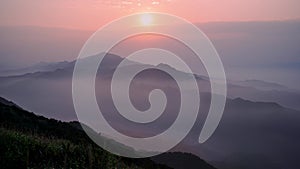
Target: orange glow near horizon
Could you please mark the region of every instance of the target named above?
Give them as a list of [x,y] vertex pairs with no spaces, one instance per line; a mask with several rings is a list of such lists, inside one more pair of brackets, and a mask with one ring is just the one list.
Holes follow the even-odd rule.
[[172,14],[186,19],[191,22],[232,21],[250,21],[299,19],[300,15],[299,9],[300,1],[296,0],[267,0],[263,1],[259,0],[246,0],[242,1],[238,0],[158,0],[148,0],[69,0],[61,1],[37,0],[4,0],[0,2],[0,9],[1,13],[0,18],[1,22],[0,25],[29,25],[73,28],[87,30],[94,30],[120,17],[134,13],[147,12],[160,12]]

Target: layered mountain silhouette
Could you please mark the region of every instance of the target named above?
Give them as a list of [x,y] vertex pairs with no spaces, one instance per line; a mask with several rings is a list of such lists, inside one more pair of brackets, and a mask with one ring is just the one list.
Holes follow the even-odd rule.
[[8,70],[2,71],[0,72],[0,76],[15,76],[22,75],[30,73],[39,72],[45,72],[54,71],[58,69],[63,69],[73,64],[72,62],[64,61],[60,62],[53,62],[55,63],[49,62],[41,62],[31,66],[19,69]]
[[[193,76],[195,76],[200,87],[201,97],[199,116],[194,127],[187,137],[171,151],[184,151],[191,152],[210,162],[220,169],[233,168],[297,168],[299,163],[296,157],[300,156],[299,152],[300,148],[298,143],[300,139],[299,133],[300,127],[299,122],[300,112],[294,109],[299,109],[300,94],[296,91],[283,89],[277,85],[263,82],[251,81],[240,83],[231,82],[228,86],[228,97],[223,118],[219,126],[213,136],[205,144],[199,144],[197,141],[208,111],[210,103],[210,84],[208,78],[204,76],[192,75],[177,70],[162,64],[153,66],[153,69],[145,71],[134,79],[130,87],[132,104],[138,109],[145,110],[149,109],[148,95],[150,90],[157,89],[161,89],[166,93],[168,100],[168,104],[164,113],[154,124],[144,125],[133,124],[127,121],[119,115],[111,99],[110,90],[110,81],[113,73],[117,65],[122,61],[121,57],[110,54],[103,62],[98,71],[98,75],[96,81],[96,95],[99,106],[114,127],[121,132],[134,136],[145,137],[152,136],[165,130],[170,126],[176,117],[180,103],[180,94],[175,81],[165,73],[154,68],[157,67],[162,67],[178,73],[182,80],[187,81]],[[36,72],[23,75],[6,77],[0,78],[0,94],[5,97],[16,101],[20,106],[44,116],[58,119],[66,121],[76,120],[76,115],[73,107],[72,98],[72,78],[74,63],[64,68],[46,72]],[[133,63],[120,69],[125,70],[133,66],[143,67],[145,65],[138,63]]]
[[[282,85],[274,83],[257,80],[236,81],[232,81],[228,80],[228,97],[233,98],[240,97],[248,100],[255,101],[272,102],[276,102],[286,107],[294,109],[300,110],[300,105],[298,101],[300,98],[300,91],[288,88]],[[9,90],[9,88],[6,88],[6,84],[13,85],[24,85],[18,82],[25,80],[23,79],[26,78],[25,84],[31,78],[37,78],[44,79],[61,80],[68,79],[72,78],[75,61],[68,62],[64,60],[63,62],[49,63],[42,63],[35,65],[31,67],[25,68],[18,70],[13,70],[20,73],[12,73],[8,74],[2,73],[2,77],[0,76],[0,90],[1,94],[18,101],[18,98],[14,98],[13,95],[7,95],[1,91],[5,90]],[[119,56],[112,54],[107,54],[100,66],[105,70],[107,74],[112,74],[118,65],[124,59]],[[205,76],[195,75],[197,79],[201,86],[200,90],[203,92],[210,92],[210,85],[209,78]],[[183,78],[187,77],[187,74],[177,70],[165,64],[161,64],[156,67],[164,67],[172,71],[176,71],[177,74],[182,74]],[[131,61],[129,66],[136,66],[143,67],[143,64],[137,62]],[[93,61],[97,55],[85,58],[86,62]],[[156,76],[155,71],[152,76]],[[126,67],[122,68],[126,71]],[[31,106],[27,108],[31,110]],[[36,112],[40,112],[38,109]],[[14,83],[16,81],[19,83]]]
[[175,169],[186,169],[201,168],[214,169],[216,168],[208,164],[204,161],[198,157],[192,154],[188,153],[170,152],[172,153],[166,153],[156,156],[152,157],[151,159],[156,162],[160,164],[164,164],[171,167]]
[[[150,169],[155,168],[166,169],[170,168],[179,169],[183,166],[174,166],[170,160],[182,163],[189,161],[191,165],[187,168],[204,169],[216,169],[201,159],[191,154],[186,154],[178,152],[174,153],[168,153],[157,156],[152,159],[148,158],[142,159],[135,159],[123,158],[110,154],[93,143],[83,131],[80,124],[76,121],[70,122],[64,122],[35,115],[35,114],[22,109],[14,103],[5,99],[0,97],[0,139],[1,159],[0,161],[1,167],[8,168],[48,168],[52,167],[59,168],[144,168]],[[102,139],[113,142],[114,146],[120,146],[121,144],[106,138]]]
[[[291,109],[285,108],[276,103],[268,102],[254,102],[238,98],[235,99],[228,99],[226,105],[223,117],[215,133],[209,141],[200,146],[196,143],[192,141],[188,144],[190,145],[189,150],[194,153],[198,151],[200,156],[207,160],[209,159],[217,168],[258,168],[256,169],[265,168],[292,168],[296,169],[300,164],[298,160],[300,148],[299,144],[297,143],[300,139],[299,128],[300,130],[300,112]],[[201,128],[201,124],[197,123],[192,132],[196,135],[199,133],[199,128]],[[193,135],[189,138],[193,141]]]

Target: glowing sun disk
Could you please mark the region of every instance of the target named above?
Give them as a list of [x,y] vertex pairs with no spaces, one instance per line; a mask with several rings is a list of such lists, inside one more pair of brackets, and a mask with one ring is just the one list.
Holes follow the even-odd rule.
[[142,25],[144,26],[148,26],[152,24],[153,22],[153,16],[152,15],[148,13],[144,13],[143,15],[142,13],[140,20]]

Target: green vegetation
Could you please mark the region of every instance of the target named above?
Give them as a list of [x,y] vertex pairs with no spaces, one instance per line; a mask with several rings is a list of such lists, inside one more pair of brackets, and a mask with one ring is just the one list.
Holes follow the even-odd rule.
[[81,128],[79,122],[72,122],[68,123],[42,117],[26,111],[15,105],[9,105],[0,102],[0,168],[10,169],[21,169],[30,168],[38,169],[45,168],[70,169],[68,168],[77,169],[135,169],[144,168],[148,169],[152,168],[163,169],[169,168],[158,164],[157,164],[148,158],[146,159],[132,159],[115,156],[95,145],[86,135]]

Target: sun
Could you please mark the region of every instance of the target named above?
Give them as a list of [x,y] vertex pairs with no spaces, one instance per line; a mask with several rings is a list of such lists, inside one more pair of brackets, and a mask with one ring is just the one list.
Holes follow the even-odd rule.
[[153,22],[153,16],[152,15],[148,13],[145,13],[141,15],[140,19],[141,25],[146,26],[150,26]]

